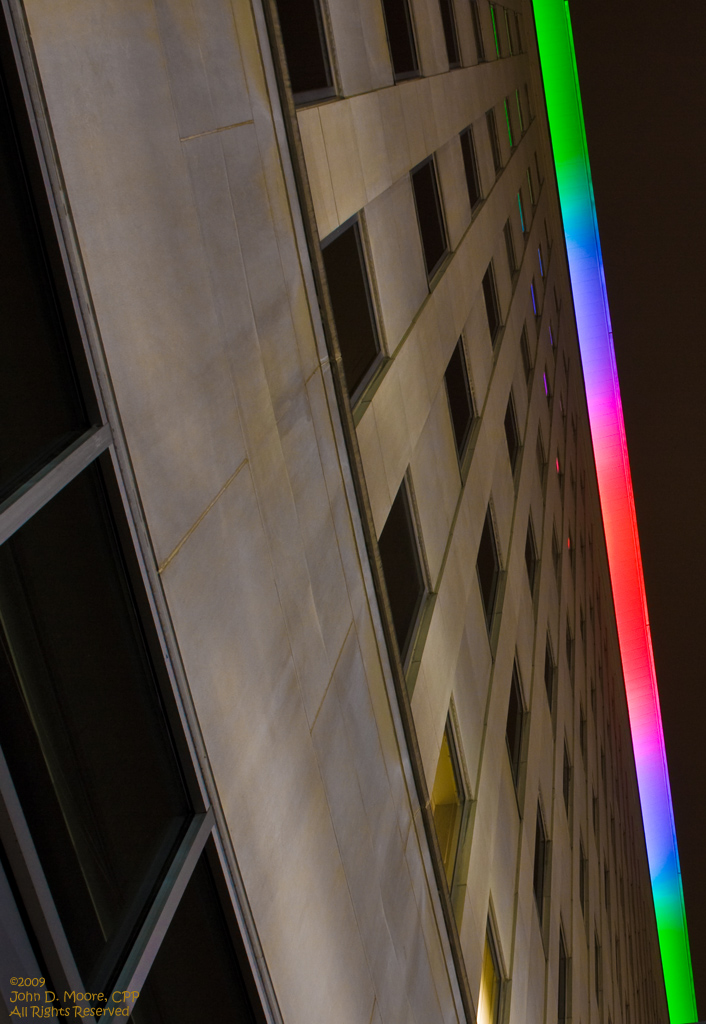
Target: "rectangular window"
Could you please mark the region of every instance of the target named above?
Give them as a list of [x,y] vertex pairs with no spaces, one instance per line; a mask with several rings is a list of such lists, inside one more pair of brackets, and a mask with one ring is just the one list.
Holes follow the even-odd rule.
[[323,242],[322,253],[335,325],[349,395],[354,401],[368,382],[382,355],[378,337],[359,224],[355,222],[331,240]]
[[566,1024],[567,1019],[568,1001],[568,959],[564,939],[563,932],[560,927],[559,957],[558,970],[558,1001],[557,1020],[558,1024]]
[[547,633],[545,647],[544,676],[545,688],[550,709],[552,706],[553,700],[555,668],[549,631]]
[[528,524],[525,547],[525,561],[527,570],[530,593],[533,595],[536,576],[537,562],[537,552],[531,516],[528,519]]
[[445,870],[447,885],[451,888],[457,856],[464,799],[464,790],[458,758],[450,722],[447,720],[430,799],[430,804]]
[[509,398],[504,421],[504,426],[510,464],[512,473],[514,473],[520,448],[520,439],[516,419],[513,400],[511,394]]
[[550,384],[546,369],[543,373],[543,381],[546,399],[549,406],[551,406],[552,397],[552,393]]
[[520,348],[524,374],[526,382],[529,383],[532,367],[526,324],[523,326],[520,339]]
[[560,582],[560,572],[561,554],[556,532],[556,528],[554,525],[552,533],[552,558],[557,584]]
[[562,787],[565,809],[568,818],[569,813],[571,780],[572,772],[568,749],[565,741],[564,747],[563,758]]
[[520,133],[524,135],[525,127],[525,123],[519,89],[516,89],[515,94],[516,106],[517,110]]
[[515,145],[513,133],[509,102],[507,98],[504,99],[504,110],[509,143],[511,151]]
[[545,274],[544,264],[543,260],[541,243],[538,247],[538,262],[540,274],[541,279],[544,280]]
[[440,10],[445,40],[448,62],[450,68],[456,68],[460,66],[460,54],[454,10],[453,9],[453,0],[439,0]]
[[412,511],[405,481],[404,480],[397,493],[378,541],[380,557],[390,609],[401,660],[403,665],[411,648],[414,633],[426,591]]
[[486,112],[486,121],[494,169],[497,176],[502,169],[502,160],[496,122],[495,111],[492,109]]
[[570,672],[573,665],[573,637],[569,620],[567,615],[566,632],[566,646],[567,664]]
[[478,999],[477,1024],[497,1024],[499,1015],[501,980],[499,961],[491,928],[490,919],[487,924],[481,974],[480,992]]
[[517,199],[520,222],[521,230],[523,235],[527,235],[528,227],[525,217],[522,190],[520,189],[517,194]]
[[489,264],[483,279],[482,285],[490,335],[492,345],[494,346],[501,326],[499,306],[497,296],[493,266]]
[[474,38],[478,62],[485,62],[485,52],[484,43],[477,0],[470,0],[470,4]]
[[529,199],[530,197],[530,203],[533,208],[536,206],[536,196],[532,176],[531,169],[529,166],[526,173],[528,189]]
[[509,50],[509,55],[512,56],[517,52],[516,49],[512,31],[510,18],[512,13],[506,8],[504,10],[504,18]]
[[434,161],[433,156],[411,171],[411,177],[427,275],[430,279],[442,263],[447,251],[447,239]]
[[471,210],[477,206],[482,197],[480,178],[472,130],[469,126],[460,136],[465,174]]
[[539,317],[539,308],[537,295],[534,278],[531,279],[530,286],[530,295],[533,312],[536,319],[540,318]]
[[333,79],[319,0],[302,0],[296,4],[281,0],[277,0],[277,9],[291,87],[295,103],[301,104],[318,100],[334,95]]
[[544,910],[545,882],[547,851],[547,837],[541,809],[538,803],[537,809],[533,877],[533,889],[541,926],[543,924]]
[[491,514],[490,506],[488,506],[480,541],[476,567],[486,622],[489,632],[491,628],[497,592],[497,587],[499,576],[499,561]]
[[523,713],[523,704],[517,664],[514,664],[512,675],[506,727],[506,740],[513,780],[516,789],[518,787],[522,741]]
[[[410,11],[408,0],[382,0],[384,17],[391,59],[395,81],[419,76],[419,67]],[[292,9],[297,12],[298,4],[292,4]]]
[[448,400],[457,455],[460,463],[465,453],[474,416],[472,397],[470,389],[462,337],[459,338],[448,364],[444,377]]

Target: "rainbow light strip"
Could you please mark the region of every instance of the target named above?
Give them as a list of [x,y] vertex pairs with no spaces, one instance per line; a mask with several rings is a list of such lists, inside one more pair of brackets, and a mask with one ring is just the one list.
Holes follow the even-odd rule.
[[675,829],[630,472],[612,334],[568,5],[567,0],[533,0],[536,27],[567,248],[605,533],[656,916],[671,1024],[689,1024],[698,1020]]

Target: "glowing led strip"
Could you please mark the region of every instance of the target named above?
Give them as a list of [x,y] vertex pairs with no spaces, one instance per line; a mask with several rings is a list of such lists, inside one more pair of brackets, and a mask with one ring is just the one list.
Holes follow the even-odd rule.
[[564,0],[533,0],[540,56],[568,255],[606,540],[656,916],[671,1024],[689,1024],[697,1020],[696,1006],[680,870],[656,678],[648,618],[631,479],[605,283],[568,5]]

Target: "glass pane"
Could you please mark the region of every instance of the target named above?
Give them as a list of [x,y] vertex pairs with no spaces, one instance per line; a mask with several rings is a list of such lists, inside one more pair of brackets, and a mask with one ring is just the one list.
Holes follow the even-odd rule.
[[383,0],[383,8],[394,74],[396,78],[410,77],[418,73],[418,66],[409,10],[407,0]]
[[136,1024],[199,1024],[203,1022],[227,1022],[231,1024],[254,1024],[261,1016],[254,1013],[241,966],[238,959],[205,852],[198,862],[131,1015]]
[[323,248],[323,257],[333,312],[349,395],[353,396],[365,379],[380,351],[378,341],[359,234],[358,224],[354,224]]
[[467,443],[473,418],[473,411],[463,348],[463,340],[459,339],[448,365],[445,375],[445,382],[448,396],[457,454],[462,457]]
[[86,428],[87,420],[76,383],[61,316],[35,211],[30,197],[26,173],[19,151],[16,129],[10,113],[4,82],[0,76],[0,222],[2,226],[2,244],[0,248],[0,311],[3,341],[0,351],[0,500],[7,496]]
[[378,542],[388,596],[401,658],[405,658],[425,589],[407,496],[404,483],[397,494]]
[[153,670],[135,608],[135,601],[121,557],[99,470],[94,466],[71,483],[0,549],[0,739],[37,851],[82,976],[89,987],[98,987],[138,921],[149,896],[183,830],[190,809],[160,701]]
[[431,795],[431,806],[448,885],[452,883],[458,845],[461,817],[461,786],[457,776],[455,758],[447,727],[443,739]]
[[439,265],[447,250],[445,233],[433,163],[429,161],[412,173],[412,180],[427,273],[430,278]]
[[277,0],[277,7],[292,91],[297,98],[304,98],[309,94],[331,89],[332,81],[320,9],[317,0]]

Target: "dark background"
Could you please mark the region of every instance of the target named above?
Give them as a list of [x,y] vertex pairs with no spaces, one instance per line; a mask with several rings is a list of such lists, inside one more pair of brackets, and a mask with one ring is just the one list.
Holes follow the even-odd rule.
[[703,0],[683,0],[677,6],[648,0],[571,0],[571,14],[631,465],[682,872],[697,1001],[701,1017],[706,1016],[706,881],[704,817],[706,813],[706,704],[704,658],[706,635],[706,531],[705,527],[706,353],[704,322],[706,220],[706,4]]

